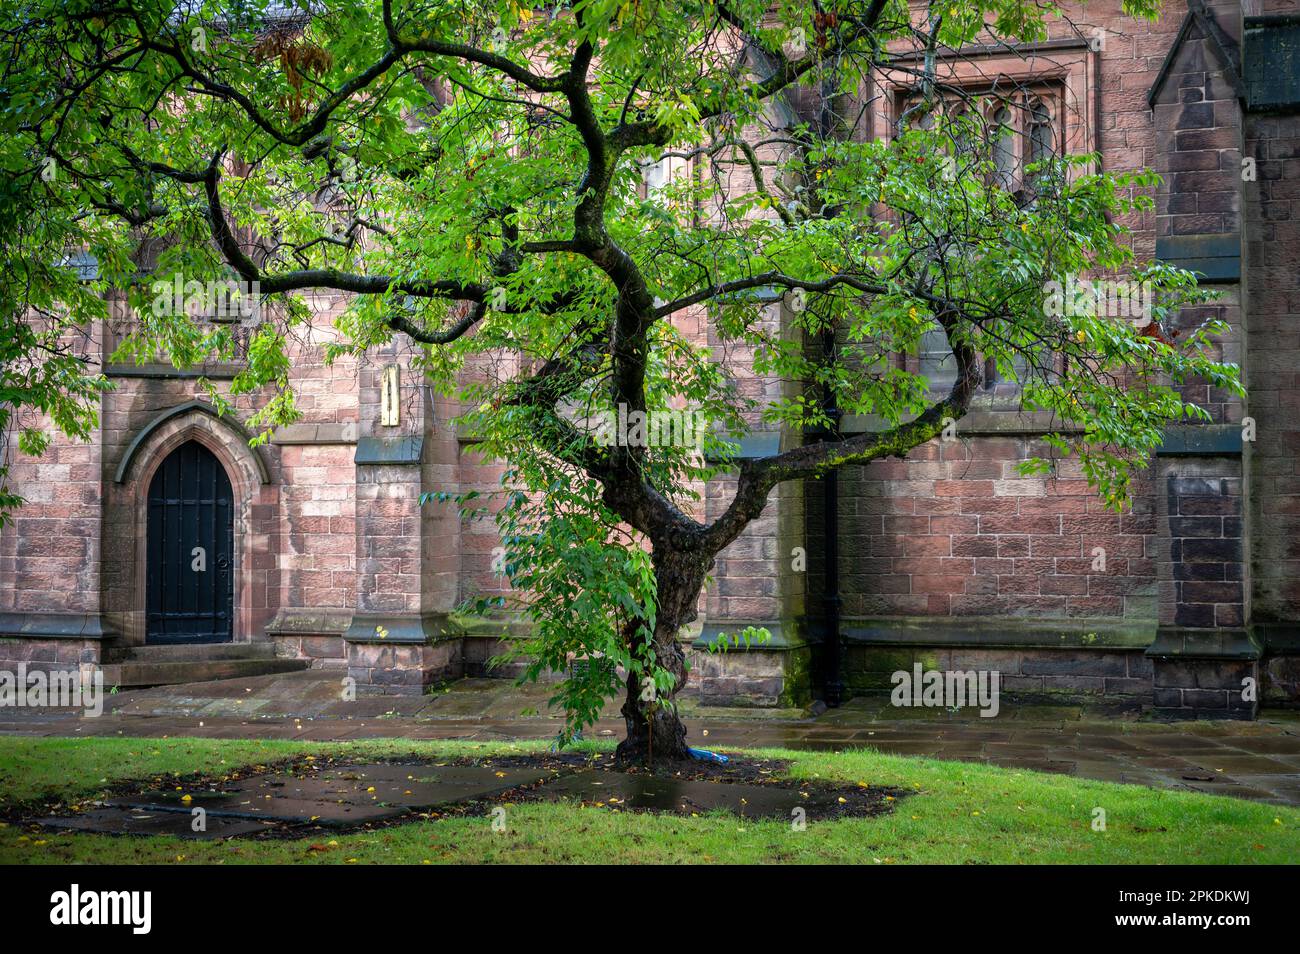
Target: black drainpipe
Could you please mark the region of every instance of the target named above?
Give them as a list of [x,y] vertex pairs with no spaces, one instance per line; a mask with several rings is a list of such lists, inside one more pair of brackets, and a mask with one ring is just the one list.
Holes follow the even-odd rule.
[[[822,672],[823,700],[828,707],[838,707],[843,699],[844,686],[842,681],[841,604],[839,561],[839,517],[838,470],[832,469],[822,477],[823,497],[823,553],[825,572],[823,611],[825,630],[822,645]],[[824,409],[829,419],[825,439],[831,441],[839,440],[841,413],[832,387],[826,387],[824,395]],[[836,343],[833,329],[824,333],[824,347],[830,365],[836,360]]]
[[[828,707],[838,707],[843,700],[844,686],[842,679],[841,600],[839,576],[839,530],[838,477],[836,469],[832,469],[822,477],[823,497],[823,553],[825,569],[825,586],[823,598],[824,637],[822,643],[821,675],[823,700]],[[830,73],[823,77],[818,115],[819,132],[824,141],[846,132],[837,104],[838,63],[833,61]],[[828,384],[823,390],[823,403],[828,420],[823,440],[833,441],[840,440],[841,413],[833,387]],[[833,367],[837,359],[837,348],[833,321],[828,323],[822,336],[824,356],[828,366]]]

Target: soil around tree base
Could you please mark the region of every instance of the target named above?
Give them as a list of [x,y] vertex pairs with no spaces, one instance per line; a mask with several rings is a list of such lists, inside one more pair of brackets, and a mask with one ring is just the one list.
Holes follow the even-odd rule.
[[[261,830],[239,832],[240,838],[301,838],[383,828],[425,820],[492,814],[498,806],[561,800],[596,810],[697,816],[720,810],[749,818],[768,818],[799,823],[875,816],[891,812],[896,801],[911,793],[896,788],[787,777],[788,761],[733,757],[726,763],[695,760],[646,767],[620,765],[611,754],[543,753],[531,755],[464,757],[443,760],[395,758],[360,762],[353,758],[299,758],[236,770],[222,776],[198,774],[119,784],[74,806],[55,801],[11,807],[4,813],[13,823],[124,835],[159,833],[186,835],[183,825],[152,831],[132,821],[152,807],[162,822],[188,820],[189,805],[213,804],[212,818],[222,817],[219,801],[254,791],[355,780],[355,805],[364,805],[370,775],[426,780],[461,769],[504,786],[488,795],[439,802],[435,791],[427,804],[393,805],[392,810],[353,824],[344,813],[330,818],[325,801],[318,810],[300,802],[285,815],[265,815]],[[177,803],[189,793],[191,801]]]

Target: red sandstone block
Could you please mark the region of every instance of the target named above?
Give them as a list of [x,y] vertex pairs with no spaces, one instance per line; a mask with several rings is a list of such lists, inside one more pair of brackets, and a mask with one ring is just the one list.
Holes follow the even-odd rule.
[[916,536],[903,538],[903,553],[908,556],[926,555],[931,556],[948,556],[951,552],[951,539],[946,536]]
[[904,480],[918,475],[912,472],[908,462],[903,460],[892,460],[888,461],[877,461],[872,463],[869,468],[869,475],[871,479],[890,480]]
[[1157,575],[1156,567],[1156,563],[1154,559],[1138,559],[1130,558],[1128,562],[1128,572],[1130,576],[1144,578],[1153,578]]
[[998,577],[991,575],[974,575],[966,578],[964,593],[968,595],[996,595],[998,591]]
[[956,616],[971,616],[1002,615],[1010,612],[1013,605],[1012,598],[984,595],[955,597],[951,600],[951,613]]
[[912,577],[908,575],[896,575],[873,576],[870,578],[869,585],[873,592],[885,594],[906,594],[912,592]]
[[734,597],[724,600],[724,612],[726,618],[759,620],[774,618],[779,612],[777,600],[751,597]]
[[1024,595],[1037,595],[1039,591],[1039,578],[1034,576],[1009,576],[1005,575],[997,577],[997,592],[1001,595],[1007,596]]
[[306,550],[315,554],[350,554],[355,552],[356,542],[355,537],[343,535],[316,535],[306,540]]
[[288,518],[291,532],[295,534],[326,534],[331,532],[331,518],[322,516],[314,517],[296,516],[289,513]]
[[1121,521],[1119,515],[1090,514],[1082,516],[1066,516],[1061,519],[1061,534],[1108,534],[1119,533]]
[[276,553],[268,552],[255,552],[252,556],[251,564],[253,569],[272,569],[276,568],[278,561],[278,557]]
[[1152,534],[1156,532],[1156,518],[1154,514],[1131,514],[1121,516],[1120,529],[1123,534],[1138,535]]
[[916,512],[916,499],[909,496],[891,496],[887,497],[859,497],[856,502],[858,514],[912,514]]
[[990,497],[966,497],[961,499],[961,513],[981,515],[988,514],[1008,515],[1017,513],[1019,497],[1002,497],[998,498]]
[[1057,516],[1045,515],[982,515],[979,519],[980,534],[1056,534],[1060,532],[1061,518]]
[[965,463],[953,464],[950,477],[960,480],[975,480],[979,479],[1000,480],[1003,476],[1004,465],[1001,461],[987,460],[973,460]]
[[1019,502],[1019,512],[1028,515],[1051,514],[1081,514],[1085,512],[1087,507],[1087,498],[1075,496],[1060,496],[1051,495],[1042,497],[1022,497]]
[[1120,598],[1088,596],[1070,598],[1067,605],[1067,614],[1072,617],[1118,617],[1123,615],[1123,602]]
[[[950,462],[936,461],[907,461],[906,473],[900,479],[933,481],[939,479],[948,479],[952,477],[954,465]],[[872,472],[873,477],[878,476]]]
[[1193,581],[1178,583],[1181,601],[1187,603],[1226,603],[1231,604],[1240,603],[1244,591],[1240,582],[1219,582]]
[[1082,538],[1083,554],[1089,557],[1093,557],[1098,546],[1103,549],[1108,560],[1118,556],[1122,557],[1141,558],[1145,556],[1145,537],[1138,535],[1121,535],[1098,536],[1086,535]]
[[1031,549],[1031,555],[1035,557],[1060,556],[1079,556],[1081,552],[1080,541],[1079,537],[1034,535],[1030,537]]
[[952,596],[944,594],[931,594],[927,597],[926,604],[926,611],[928,615],[937,616],[949,616]]
[[724,577],[718,581],[719,591],[723,596],[751,597],[766,596],[773,596],[777,595],[776,581],[773,577],[755,578],[728,578]]
[[1238,603],[1218,605],[1215,608],[1215,625],[1221,627],[1239,627],[1244,625],[1244,614],[1242,605]]
[[[1010,439],[982,439],[978,445],[978,453],[980,457],[988,460],[1005,461],[1018,461],[1027,456],[1021,443]],[[1001,477],[1001,472],[997,475]]]
[[[880,557],[904,555],[904,549],[907,538],[894,536],[879,536],[870,541],[870,552],[872,556]],[[935,538],[947,541],[946,538]]]
[[883,517],[883,532],[892,535],[922,535],[931,533],[931,518],[926,516],[891,515]]
[[1089,579],[1085,576],[1070,576],[1048,575],[1040,578],[1040,593],[1047,595],[1061,595],[1074,596],[1087,595],[1089,591]]
[[954,515],[960,513],[963,499],[952,497],[927,497],[914,500],[916,514],[941,515]]
[[998,538],[989,536],[963,536],[953,535],[952,540],[952,551],[953,556],[976,557],[993,557],[999,555]]
[[936,534],[961,534],[972,535],[979,532],[979,518],[973,515],[966,516],[938,516],[930,518],[929,525],[930,532]]
[[1006,598],[1011,602],[1009,611],[1012,615],[1024,617],[1049,616],[1058,616],[1065,615],[1069,598],[1058,596],[1020,596]]
[[1002,558],[1008,558],[1028,556],[1030,551],[1029,537],[1021,536],[1001,536],[997,538],[998,544],[998,556]]
[[1103,570],[1094,569],[1095,560],[1090,556],[1086,554],[1082,559],[1060,558],[1055,559],[1055,573],[1062,575],[1072,575],[1095,576],[1107,575],[1111,576],[1124,575],[1128,572],[1128,560],[1124,558],[1107,559]]
[[934,495],[941,497],[981,497],[992,496],[993,490],[993,484],[991,480],[949,480],[945,481],[936,481],[934,485]]
[[720,577],[725,575],[737,577],[759,577],[773,575],[785,568],[771,561],[734,559],[729,559],[724,561],[720,560],[715,568],[715,576]]
[[[965,462],[973,459],[979,454],[970,443],[961,439],[951,440],[941,440],[938,443],[940,459],[949,462]],[[960,429],[960,422],[957,427]]]
[[300,591],[290,587],[289,598],[293,605],[324,608],[349,608],[355,603],[355,590],[351,587],[332,587],[328,588],[310,587],[304,587]]
[[1139,594],[1148,592],[1152,584],[1151,579],[1124,575],[1122,576],[1094,576],[1090,578],[1088,594],[1098,596],[1123,596]]
[[933,573],[936,567],[940,574],[949,575],[959,574],[968,575],[974,573],[974,559],[962,557],[943,557],[935,561],[931,560],[929,571],[923,571]]
[[942,459],[937,441],[932,441],[928,443],[914,448],[907,454],[907,460],[925,460],[934,461]]

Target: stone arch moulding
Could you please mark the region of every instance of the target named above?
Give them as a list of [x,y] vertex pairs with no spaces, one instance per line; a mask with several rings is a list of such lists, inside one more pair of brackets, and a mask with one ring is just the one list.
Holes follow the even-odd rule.
[[235,422],[221,416],[214,406],[196,399],[164,411],[145,425],[128,445],[114,474],[115,497],[124,505],[119,533],[127,533],[131,539],[119,541],[129,580],[124,582],[133,602],[122,627],[126,645],[143,645],[147,638],[146,604],[148,507],[148,489],[155,473],[167,456],[188,441],[197,441],[214,454],[230,478],[234,499],[234,613],[232,638],[236,643],[261,639],[270,613],[265,579],[259,584],[255,567],[258,551],[265,552],[273,534],[274,514],[265,510],[275,511],[276,493],[267,464],[257,449],[250,447],[248,433]]
[[124,484],[132,466],[141,451],[149,445],[155,433],[169,423],[193,414],[208,415],[220,427],[231,431],[242,443],[245,454],[225,454],[212,447],[218,457],[242,459],[241,464],[255,468],[257,482],[263,484],[271,483],[268,467],[260,453],[248,444],[250,437],[238,423],[221,416],[217,408],[207,402],[193,400],[161,412],[142,428],[128,446],[115,472],[114,483]]

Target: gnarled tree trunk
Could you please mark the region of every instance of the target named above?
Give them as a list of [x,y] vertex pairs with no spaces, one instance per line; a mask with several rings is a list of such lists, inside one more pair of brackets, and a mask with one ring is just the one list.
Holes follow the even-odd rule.
[[713,558],[697,552],[678,552],[656,549],[653,559],[657,582],[658,607],[653,646],[657,664],[675,677],[673,687],[668,693],[648,692],[637,676],[629,674],[626,699],[621,711],[626,723],[627,734],[616,750],[616,759],[628,763],[655,763],[689,759],[685,727],[678,714],[676,697],[687,682],[685,651],[676,638],[682,628],[695,620],[699,595]]

